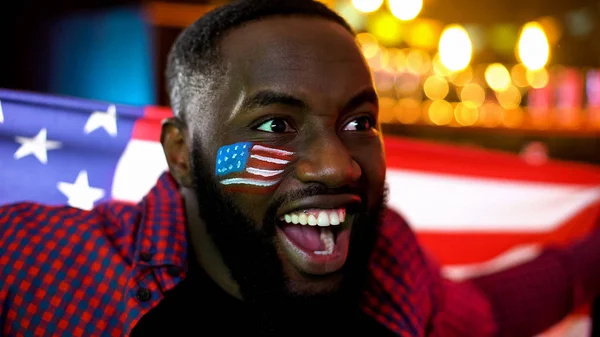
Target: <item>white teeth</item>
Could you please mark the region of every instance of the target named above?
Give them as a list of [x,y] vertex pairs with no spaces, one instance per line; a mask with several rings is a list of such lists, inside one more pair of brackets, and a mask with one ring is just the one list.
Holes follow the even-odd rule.
[[325,211],[321,211],[319,214],[318,219],[318,225],[321,226],[329,226],[329,217]]
[[313,211],[302,211],[292,212],[284,215],[280,217],[280,220],[289,223],[305,225],[325,227],[332,226],[336,226],[344,222],[345,218],[345,209],[332,209],[330,210],[324,209],[317,212]]
[[337,213],[338,212],[331,212],[329,218],[330,218],[329,221],[331,225],[339,225],[340,223],[339,217]]

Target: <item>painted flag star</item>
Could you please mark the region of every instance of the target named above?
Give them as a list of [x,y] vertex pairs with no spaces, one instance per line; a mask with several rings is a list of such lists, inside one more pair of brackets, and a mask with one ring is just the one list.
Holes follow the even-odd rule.
[[102,189],[89,186],[87,171],[83,170],[79,172],[79,173],[74,183],[62,182],[57,182],[57,188],[68,198],[67,205],[85,210],[90,210],[94,207],[94,203],[100,199],[105,195],[105,191]]
[[62,146],[60,142],[57,141],[47,140],[47,132],[46,128],[42,128],[36,136],[32,138],[22,137],[16,136],[15,141],[21,144],[21,145],[14,154],[14,159],[17,160],[29,155],[33,155],[43,164],[47,164],[48,160],[47,155],[47,151],[60,148]]
[[84,127],[85,134],[88,134],[95,130],[99,128],[103,128],[111,137],[117,137],[117,126],[116,109],[115,105],[110,105],[106,112],[102,111],[94,111],[88,119]]
[[0,123],[3,123],[4,121],[4,117],[2,108],[2,104],[0,100]]

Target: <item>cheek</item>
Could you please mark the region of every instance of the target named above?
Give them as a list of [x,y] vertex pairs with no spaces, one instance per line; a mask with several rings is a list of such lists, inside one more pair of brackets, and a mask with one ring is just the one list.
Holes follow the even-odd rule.
[[385,155],[382,146],[375,145],[367,147],[361,147],[360,151],[355,152],[354,158],[358,163],[361,168],[363,178],[366,181],[368,192],[372,197],[378,197],[383,191],[386,175],[386,166]]
[[215,173],[220,186],[229,193],[254,194],[265,195],[272,194],[277,188],[280,183],[285,170],[294,160],[294,152],[283,149],[247,142],[241,142],[224,146],[218,149],[216,159],[216,164]]

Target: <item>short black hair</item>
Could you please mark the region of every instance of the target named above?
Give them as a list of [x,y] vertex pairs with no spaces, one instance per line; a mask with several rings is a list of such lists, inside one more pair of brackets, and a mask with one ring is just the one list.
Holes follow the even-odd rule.
[[[218,84],[218,78],[224,74],[220,60],[219,44],[221,39],[227,32],[239,27],[246,23],[276,16],[304,16],[321,18],[332,21],[341,25],[353,35],[356,35],[348,23],[341,17],[322,3],[311,0],[238,0],[217,8],[211,11],[200,18],[180,34],[173,45],[168,56],[166,74],[168,92],[173,113],[185,122],[188,106],[206,104],[211,92]],[[193,95],[200,96],[192,99]]]

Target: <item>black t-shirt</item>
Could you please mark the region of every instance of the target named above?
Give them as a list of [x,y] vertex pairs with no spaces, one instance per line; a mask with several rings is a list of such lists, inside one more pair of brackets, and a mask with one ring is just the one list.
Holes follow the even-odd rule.
[[[176,336],[180,337],[189,336],[255,336],[260,329],[257,325],[259,320],[255,311],[243,302],[229,295],[210,278],[199,265],[193,252],[189,251],[189,271],[186,279],[171,290],[165,293],[164,299],[144,316],[132,330],[131,337],[165,336]],[[362,316],[339,324],[352,324],[356,327],[350,330],[357,333],[353,335],[384,336],[394,336],[391,332],[367,316]],[[318,330],[311,336],[306,337],[319,336]]]

